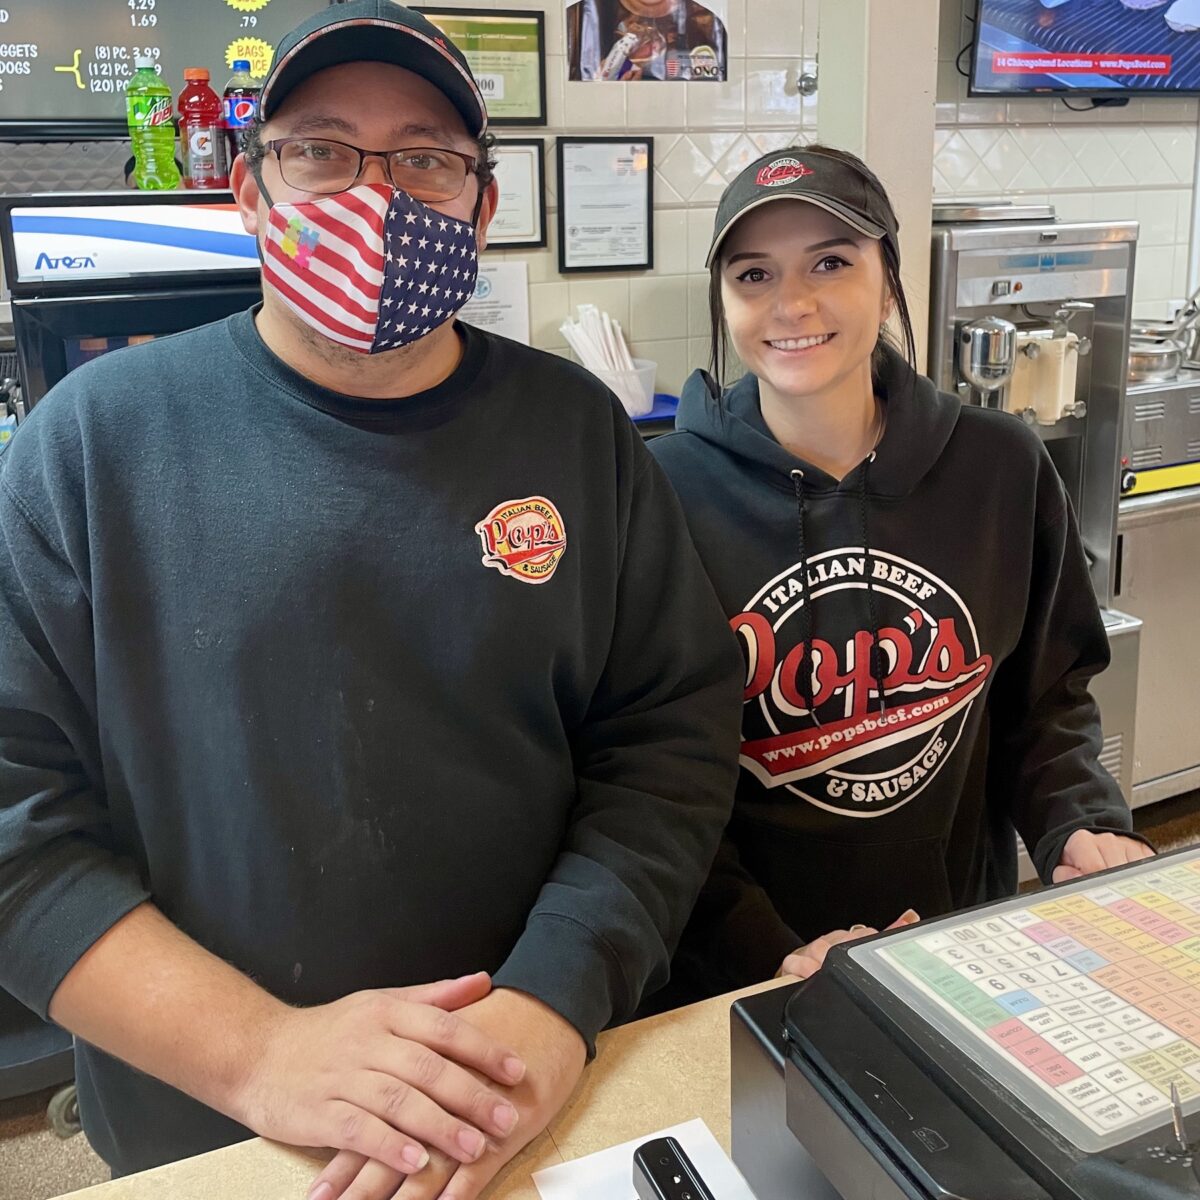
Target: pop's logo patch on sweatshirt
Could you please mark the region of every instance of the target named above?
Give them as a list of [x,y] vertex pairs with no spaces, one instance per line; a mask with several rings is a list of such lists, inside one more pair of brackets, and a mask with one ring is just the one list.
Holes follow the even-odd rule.
[[[974,621],[962,600],[945,582],[910,561],[879,551],[844,548],[810,557],[805,581],[797,563],[767,583],[730,622],[748,657],[741,763],[767,788],[783,787],[822,809],[858,818],[882,817],[914,799],[934,779],[955,748],[972,707],[991,673],[992,658],[981,652]],[[872,633],[863,620],[868,572],[876,598],[885,703],[882,707],[870,660]],[[810,622],[803,614],[805,583],[813,605]],[[813,629],[811,650],[804,644],[805,628]]]
[[496,506],[475,528],[482,542],[484,566],[495,568],[505,575],[530,584],[543,584],[553,576],[566,548],[565,524],[554,503],[544,497],[536,496],[523,499],[506,501]]

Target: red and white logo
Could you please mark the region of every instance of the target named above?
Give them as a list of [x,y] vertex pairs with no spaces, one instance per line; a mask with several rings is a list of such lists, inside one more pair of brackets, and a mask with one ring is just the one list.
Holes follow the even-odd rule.
[[760,169],[756,176],[756,183],[760,186],[772,187],[784,185],[813,174],[813,170],[793,157],[783,157],[775,160]]
[[[842,547],[808,559],[806,581],[801,578],[802,563],[794,565],[766,584],[731,622],[747,653],[747,669],[741,762],[767,789],[783,787],[821,809],[856,818],[873,818],[895,811],[916,797],[939,772],[955,748],[973,704],[983,691],[992,668],[992,657],[981,652],[973,618],[961,599],[948,585],[916,564],[884,552]],[[869,571],[877,604],[885,704],[881,707],[870,660],[872,630],[862,627],[863,593]],[[813,608],[810,623],[803,618],[805,583]],[[811,648],[803,642],[804,627],[814,629]]]
[[496,507],[474,527],[482,542],[484,565],[495,568],[505,575],[530,584],[543,584],[553,576],[566,548],[565,524],[554,503],[543,497],[537,496],[518,500],[505,501]]

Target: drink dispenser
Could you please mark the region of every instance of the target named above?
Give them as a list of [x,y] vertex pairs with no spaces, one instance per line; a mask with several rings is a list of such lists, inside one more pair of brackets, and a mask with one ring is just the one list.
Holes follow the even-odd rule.
[[958,364],[962,379],[975,393],[974,402],[987,407],[998,407],[997,399],[1012,378],[1016,364],[1018,330],[1011,321],[992,316],[987,316],[961,324],[958,336],[959,349]]
[[1070,321],[1078,315],[1094,313],[1094,306],[1087,302],[1067,302],[1055,311],[1053,324],[1049,327],[1019,329],[1017,337],[1017,362],[1003,408],[1020,416],[1030,424],[1053,426],[1067,416],[1080,420],[1087,416],[1087,402],[1079,396],[1079,361],[1091,352],[1091,339],[1070,329]]

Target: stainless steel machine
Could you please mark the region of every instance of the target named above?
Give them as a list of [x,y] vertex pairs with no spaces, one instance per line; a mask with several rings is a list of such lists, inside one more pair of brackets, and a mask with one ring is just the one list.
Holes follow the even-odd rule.
[[1060,223],[1049,206],[934,206],[929,374],[941,390],[959,394],[965,402],[1006,410],[1027,422],[1043,439],[1074,506],[1111,647],[1113,664],[1092,684],[1104,727],[1104,762],[1132,803],[1134,739],[1141,621],[1113,608],[1117,593],[1117,523],[1120,474],[1119,453],[1125,397],[1130,311],[1138,229],[1136,222]]
[[1200,643],[1195,630],[1196,599],[1200,586],[1200,367],[1184,364],[1169,378],[1128,385],[1121,451],[1122,474],[1118,524],[1119,565],[1117,600],[1121,607],[1143,620],[1133,780],[1133,804],[1153,803],[1200,787],[1200,734],[1195,715],[1200,704]]
[[1200,365],[1189,364],[1181,367],[1168,378],[1129,384],[1122,431],[1120,491],[1122,498],[1156,494],[1200,486]]

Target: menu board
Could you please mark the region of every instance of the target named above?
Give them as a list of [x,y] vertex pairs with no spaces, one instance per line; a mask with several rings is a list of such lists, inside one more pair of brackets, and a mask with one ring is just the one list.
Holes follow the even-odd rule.
[[182,89],[185,67],[208,67],[214,89],[220,93],[236,59],[249,59],[255,76],[262,77],[270,65],[276,43],[295,25],[326,6],[327,0],[0,0],[0,122],[124,122],[124,90],[133,74],[135,57],[149,54],[176,96]]

